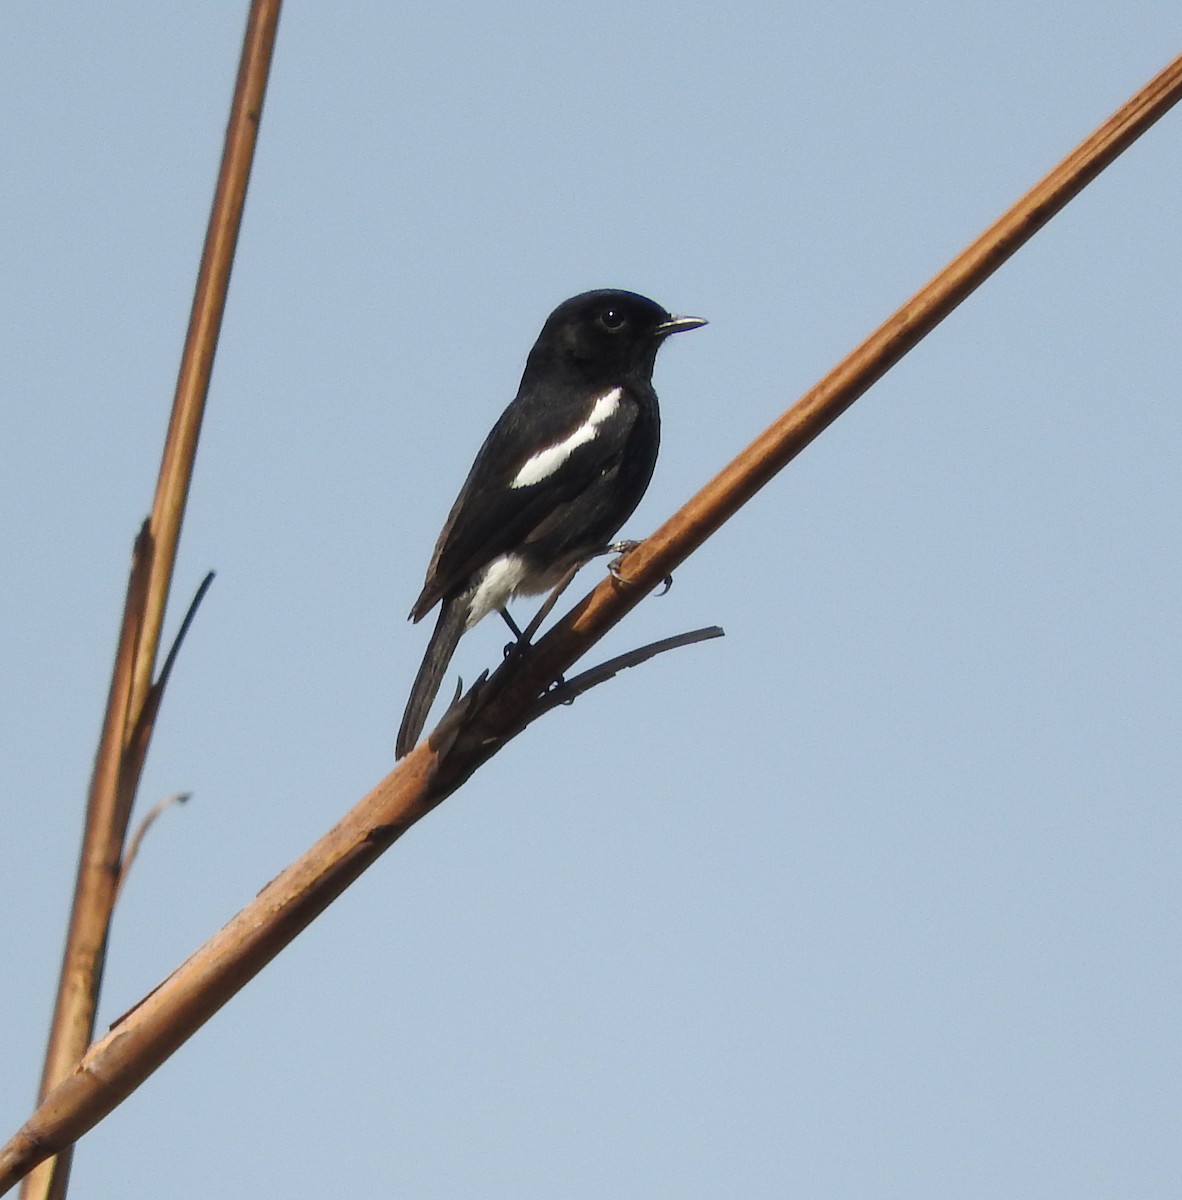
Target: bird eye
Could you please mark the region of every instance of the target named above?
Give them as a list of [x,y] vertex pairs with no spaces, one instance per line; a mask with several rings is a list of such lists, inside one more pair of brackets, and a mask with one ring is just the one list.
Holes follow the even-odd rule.
[[608,308],[603,311],[598,318],[598,322],[602,328],[609,332],[618,332],[626,323],[626,317],[616,309]]

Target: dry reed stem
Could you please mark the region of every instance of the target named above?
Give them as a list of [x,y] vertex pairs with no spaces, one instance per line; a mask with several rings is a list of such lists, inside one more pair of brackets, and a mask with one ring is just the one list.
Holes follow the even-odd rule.
[[[105,718],[89,793],[73,902],[39,1093],[42,1100],[75,1067],[92,1038],[111,916],[117,893],[124,840],[160,693],[152,680],[181,525],[241,217],[279,13],[280,0],[255,0],[250,13],[221,164],[151,516],[137,539]],[[68,1150],[30,1176],[23,1189],[24,1200],[62,1200],[68,1185],[70,1155]]]

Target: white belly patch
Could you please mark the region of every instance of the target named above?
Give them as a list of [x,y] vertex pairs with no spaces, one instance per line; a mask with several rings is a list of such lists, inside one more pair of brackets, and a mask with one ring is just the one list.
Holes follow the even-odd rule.
[[521,556],[513,553],[505,553],[489,564],[473,598],[465,628],[470,629],[485,616],[504,607],[527,577],[526,564]]

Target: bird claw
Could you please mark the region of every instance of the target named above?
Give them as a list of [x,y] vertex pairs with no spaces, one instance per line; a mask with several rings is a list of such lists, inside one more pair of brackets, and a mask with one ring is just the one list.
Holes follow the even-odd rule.
[[606,552],[616,555],[607,565],[607,570],[617,582],[626,584],[628,581],[621,576],[620,569],[623,557],[629,552],[637,547],[640,543],[635,540],[621,540],[609,544],[606,548]]
[[[624,540],[608,544],[606,551],[617,555],[607,566],[608,573],[619,583],[626,585],[632,582],[622,577],[620,573],[622,559],[626,554],[641,544],[637,540]],[[670,574],[664,578],[661,590],[656,594],[661,597],[671,589],[674,577]]]

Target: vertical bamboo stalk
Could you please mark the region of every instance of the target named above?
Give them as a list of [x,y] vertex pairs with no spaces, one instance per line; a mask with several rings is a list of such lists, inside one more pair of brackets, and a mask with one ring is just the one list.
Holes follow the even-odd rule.
[[[181,527],[243,209],[282,0],[252,0],[226,137],[151,515],[137,539],[106,712],[90,788],[71,915],[39,1093],[42,1099],[75,1067],[92,1039],[110,921],[118,886],[124,841],[147,741],[131,748],[130,740],[149,697]],[[62,1200],[68,1185],[72,1148],[43,1164],[24,1182],[22,1200]]]

